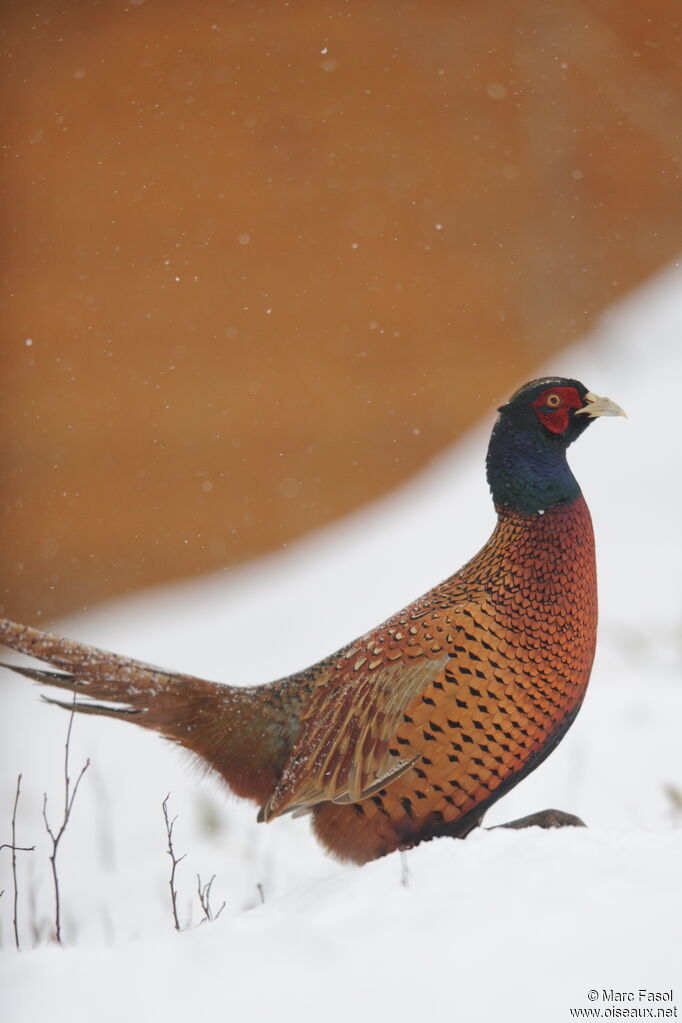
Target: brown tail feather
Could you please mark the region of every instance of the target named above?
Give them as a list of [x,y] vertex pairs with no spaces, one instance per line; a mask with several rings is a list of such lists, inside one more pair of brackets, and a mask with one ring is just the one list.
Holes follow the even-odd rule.
[[[170,672],[0,618],[0,642],[15,650],[51,664],[65,674],[12,665],[6,667],[36,681],[74,693],[77,712],[124,718],[161,734],[199,756],[210,767],[221,775],[237,795],[263,803],[271,794],[298,732],[300,707],[306,691],[305,681],[295,677],[255,688],[234,687]],[[74,703],[49,699],[70,710]]]
[[0,662],[1,667],[43,684],[65,689],[74,693],[74,700],[68,702],[41,695],[43,701],[70,711],[74,709],[80,713],[89,714],[96,714],[115,717],[123,717],[135,715],[141,713],[140,709],[128,707],[117,707],[110,705],[85,702],[76,700],[76,688],[79,684],[73,675],[51,672]]

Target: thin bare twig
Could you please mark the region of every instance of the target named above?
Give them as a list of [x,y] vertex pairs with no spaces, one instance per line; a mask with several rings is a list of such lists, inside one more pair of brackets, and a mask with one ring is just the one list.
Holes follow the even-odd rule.
[[[19,847],[16,844],[16,817],[20,794],[22,776],[20,772],[17,779],[17,785],[12,817],[12,866],[13,888],[13,923],[16,948],[20,951],[20,946],[18,926],[18,891],[16,861],[16,853]],[[24,846],[21,851],[34,851],[35,845],[29,849]]]
[[52,852],[49,858],[51,864],[55,897],[55,937],[57,942],[61,944],[61,905],[59,881],[57,867],[57,856],[60,841],[69,822],[74,803],[80,783],[90,764],[89,757],[85,762],[72,788],[69,772],[69,761],[71,734],[75,712],[76,699],[74,694],[73,706],[70,715],[65,745],[64,769],[65,794],[63,819],[58,829],[54,832],[47,818],[47,794],[44,792],[43,807],[43,818],[46,830],[52,842]]
[[[17,810],[20,794],[22,776],[20,772],[17,779],[17,785],[11,823],[12,839],[11,843],[4,843],[0,844],[0,851],[3,849],[10,849],[12,853],[12,866],[13,888],[14,895],[13,904],[13,925],[16,948],[20,951],[20,945],[18,929],[18,891],[16,861],[16,853],[34,851],[36,846],[27,847],[23,847],[16,844],[16,822]],[[4,893],[4,889],[0,893],[0,897]]]
[[227,904],[223,901],[218,912],[214,914],[210,904],[211,892],[212,885],[215,879],[215,875],[212,876],[208,883],[202,885],[201,879],[199,874],[197,874],[197,888],[199,901],[204,915],[200,923],[210,922],[218,919]]
[[170,796],[169,792],[162,803],[162,806],[168,841],[168,853],[171,858],[172,864],[171,874],[169,883],[170,885],[172,910],[175,929],[179,931],[181,930],[177,912],[177,892],[175,888],[175,874],[178,864],[185,858],[186,854],[176,858],[173,846],[173,830],[177,816],[170,820],[167,806]]

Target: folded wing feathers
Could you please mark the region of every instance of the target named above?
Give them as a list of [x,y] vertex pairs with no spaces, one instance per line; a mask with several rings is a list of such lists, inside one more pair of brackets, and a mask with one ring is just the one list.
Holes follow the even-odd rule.
[[336,802],[356,802],[399,777],[420,758],[416,755],[397,761],[386,752],[401,723],[404,712],[415,697],[436,677],[449,657],[444,653],[437,658],[421,658],[407,669],[401,661],[349,679],[326,690],[321,685],[313,694],[314,713],[306,713],[310,726],[303,731],[275,791],[263,810],[265,819],[296,809],[328,800]]

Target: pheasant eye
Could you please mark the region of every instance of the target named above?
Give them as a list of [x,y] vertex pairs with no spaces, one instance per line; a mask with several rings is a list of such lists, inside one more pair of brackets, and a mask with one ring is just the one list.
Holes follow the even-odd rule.
[[562,401],[561,397],[557,393],[552,393],[547,396],[546,401],[546,405],[551,408],[557,408],[561,405]]

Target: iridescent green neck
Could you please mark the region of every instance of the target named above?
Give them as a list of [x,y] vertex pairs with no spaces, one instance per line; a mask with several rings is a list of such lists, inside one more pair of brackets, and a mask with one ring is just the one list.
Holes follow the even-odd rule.
[[566,445],[558,438],[543,435],[536,430],[515,429],[500,416],[492,433],[486,462],[488,483],[496,506],[511,508],[526,514],[537,513],[559,503],[567,503],[575,499],[581,492],[566,459]]

